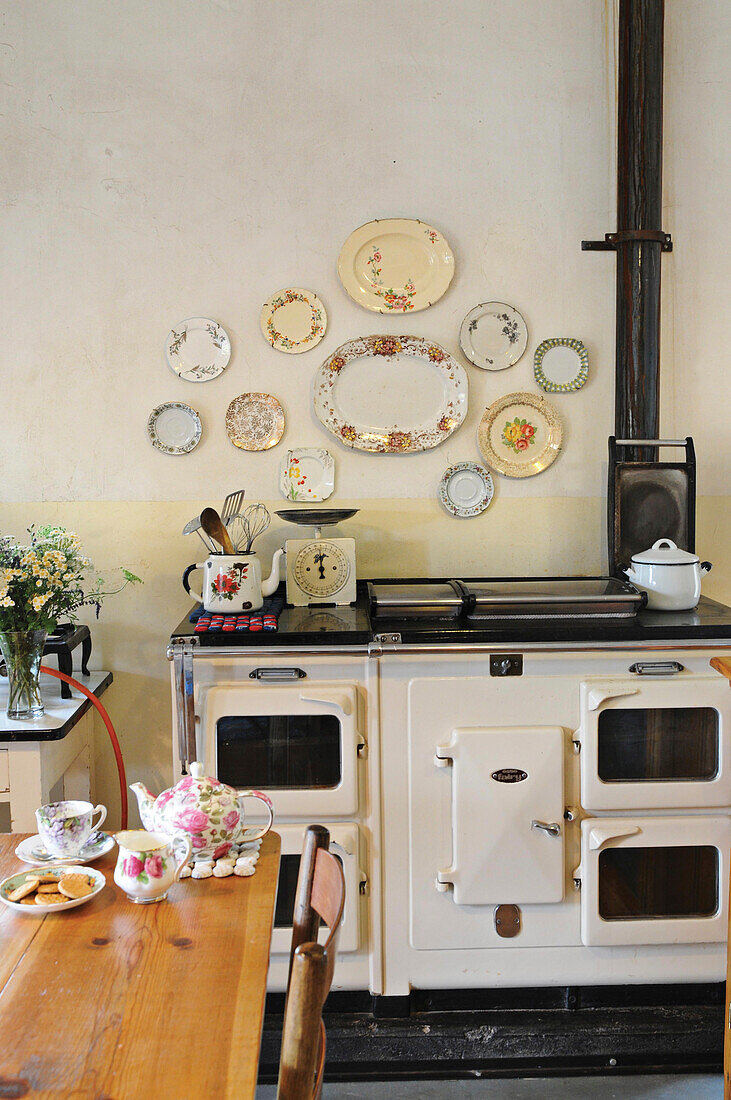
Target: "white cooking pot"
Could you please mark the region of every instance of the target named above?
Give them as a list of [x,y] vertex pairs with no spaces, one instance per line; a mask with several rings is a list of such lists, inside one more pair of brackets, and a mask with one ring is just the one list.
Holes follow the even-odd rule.
[[701,596],[701,577],[712,569],[711,562],[700,562],[698,556],[678,548],[672,540],[664,538],[655,542],[651,548],[632,556],[631,565],[625,572],[627,577],[638,589],[647,593],[647,607],[652,610],[669,611],[689,610],[695,608]]

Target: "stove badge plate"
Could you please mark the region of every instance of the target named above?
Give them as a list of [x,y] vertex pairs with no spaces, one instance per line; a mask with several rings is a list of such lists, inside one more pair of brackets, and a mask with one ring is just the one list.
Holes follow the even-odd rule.
[[528,779],[528,773],[523,770],[514,768],[504,768],[495,771],[490,775],[494,781],[502,783],[518,783]]

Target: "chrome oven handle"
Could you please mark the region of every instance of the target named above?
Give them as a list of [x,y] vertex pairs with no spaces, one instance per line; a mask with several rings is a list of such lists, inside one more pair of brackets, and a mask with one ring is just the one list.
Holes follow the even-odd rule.
[[561,833],[561,826],[559,823],[555,822],[548,823],[537,820],[532,820],[530,828],[543,831],[553,837],[559,837]]
[[252,670],[249,674],[249,678],[264,682],[294,682],[306,677],[306,672],[300,668],[292,667],[260,667]]

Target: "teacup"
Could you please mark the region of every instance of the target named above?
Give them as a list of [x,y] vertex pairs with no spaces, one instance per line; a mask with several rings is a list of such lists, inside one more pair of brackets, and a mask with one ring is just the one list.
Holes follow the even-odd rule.
[[190,837],[186,835],[172,835],[141,830],[124,830],[115,835],[119,850],[113,881],[126,893],[129,900],[135,903],[144,904],[163,900],[184,866],[190,860],[192,849]]
[[[79,856],[92,834],[105,820],[107,813],[105,805],[92,806],[88,801],[63,801],[45,805],[36,810],[36,816],[39,835],[44,846],[51,855],[57,858],[73,858]],[[93,824],[93,815],[100,813],[99,819]]]

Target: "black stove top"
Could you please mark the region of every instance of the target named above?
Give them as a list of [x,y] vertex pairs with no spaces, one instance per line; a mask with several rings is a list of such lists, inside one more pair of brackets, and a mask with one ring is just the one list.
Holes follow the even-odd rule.
[[[696,610],[676,613],[641,611],[633,616],[599,619],[537,617],[505,619],[483,617],[472,620],[465,610],[447,615],[394,616],[372,615],[367,581],[358,581],[357,602],[351,606],[285,607],[278,616],[276,633],[223,632],[195,634],[195,624],[186,617],[172,633],[174,639],[194,638],[198,646],[266,648],[301,646],[365,646],[373,642],[386,641],[388,635],[399,635],[402,644],[508,644],[535,643],[582,644],[600,641],[648,644],[658,641],[698,642],[705,639],[731,642],[731,608],[703,596]],[[500,583],[500,579],[474,578],[466,583]],[[396,582],[400,584],[427,584],[431,582],[416,578]],[[276,595],[284,599],[284,584]],[[388,582],[376,581],[379,586]]]

